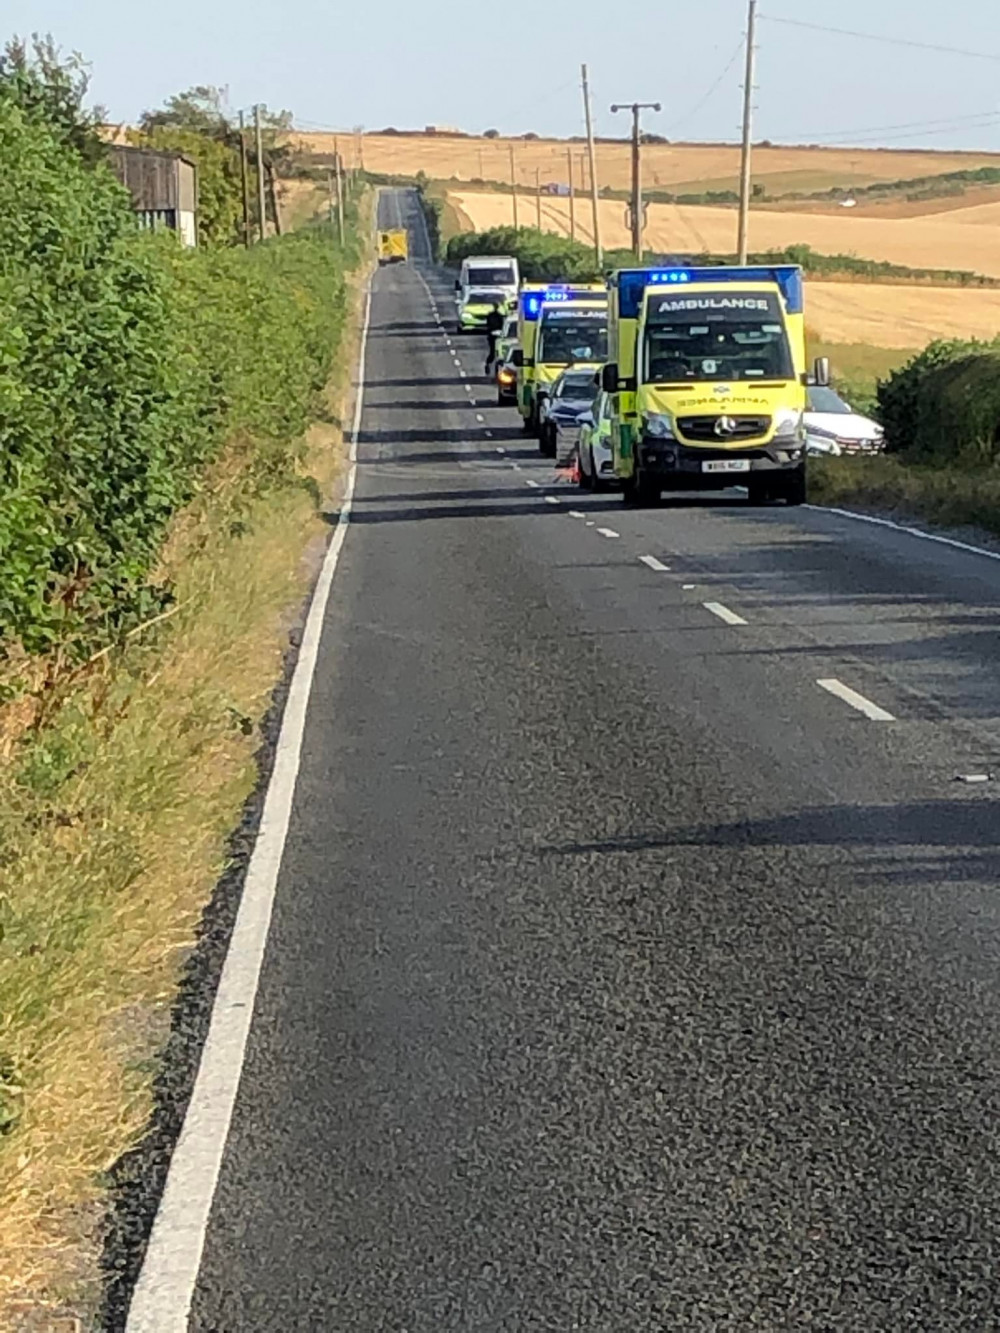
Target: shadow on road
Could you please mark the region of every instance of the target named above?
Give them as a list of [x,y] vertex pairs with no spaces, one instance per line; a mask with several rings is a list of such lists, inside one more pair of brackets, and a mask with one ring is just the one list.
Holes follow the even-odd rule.
[[[980,874],[988,862],[992,878],[1000,868],[1000,811],[993,795],[970,795],[965,799],[914,802],[875,806],[837,805],[807,809],[768,819],[692,825],[675,829],[554,845],[543,849],[543,855],[558,856],[636,853],[678,847],[744,849],[748,848],[833,847],[878,850],[884,848],[936,848],[939,853],[956,852],[955,863],[968,865],[971,855],[974,874]],[[904,875],[912,874],[912,863],[897,861],[894,866]],[[942,877],[947,856],[936,857],[937,874]]]

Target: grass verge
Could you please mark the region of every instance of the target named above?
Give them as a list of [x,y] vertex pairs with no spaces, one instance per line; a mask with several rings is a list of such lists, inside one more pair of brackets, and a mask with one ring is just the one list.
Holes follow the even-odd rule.
[[86,1327],[100,1300],[99,1258],[104,1175],[141,1134],[149,1114],[157,1051],[165,1037],[176,981],[225,860],[226,841],[257,781],[258,728],[281,670],[294,624],[329,533],[319,502],[335,488],[344,460],[342,429],[364,282],[356,275],[350,288],[354,312],[327,394],[327,412],[310,430],[296,484],[267,494],[230,524],[231,497],[239,488],[243,453],[237,441],[215,468],[211,483],[175,523],[162,557],[164,570],[177,584],[177,612],[104,659],[0,775],[0,1014],[0,1328],[55,1328],[77,1316]]
[[817,504],[836,505],[849,504],[898,516],[917,518],[938,526],[953,528],[973,528],[1000,537],[1000,468],[965,468],[958,466],[918,466],[904,463],[892,455],[869,459],[815,459],[810,461],[810,501]]

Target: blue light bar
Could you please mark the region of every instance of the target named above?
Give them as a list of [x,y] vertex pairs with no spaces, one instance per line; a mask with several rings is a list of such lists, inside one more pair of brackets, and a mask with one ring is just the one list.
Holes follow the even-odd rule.
[[699,283],[774,283],[779,287],[788,314],[800,314],[804,311],[802,269],[798,266],[752,267],[716,267],[656,270],[652,269],[620,270],[611,276],[610,285],[617,287],[619,295],[619,311],[622,318],[637,318],[644,291],[648,286]]
[[522,291],[520,298],[521,317],[530,322],[536,321],[539,317],[543,303],[571,302],[602,300],[605,296],[604,292],[570,287],[565,284],[548,285],[544,290]]

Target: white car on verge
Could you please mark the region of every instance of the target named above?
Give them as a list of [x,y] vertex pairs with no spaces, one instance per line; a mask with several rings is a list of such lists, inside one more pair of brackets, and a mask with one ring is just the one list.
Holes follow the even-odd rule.
[[885,447],[883,427],[876,422],[858,413],[831,388],[812,385],[808,389],[808,403],[804,418],[807,437],[807,450],[810,455],[838,456],[843,455],[873,455],[883,452]]

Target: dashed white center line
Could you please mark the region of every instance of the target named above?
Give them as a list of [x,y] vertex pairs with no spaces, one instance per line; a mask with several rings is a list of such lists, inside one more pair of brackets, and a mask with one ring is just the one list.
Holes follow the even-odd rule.
[[586,521],[586,526],[589,527],[595,527],[595,522],[591,520],[587,520],[589,521]]
[[894,716],[841,682],[837,678],[816,681],[820,687],[849,705],[871,720],[881,722],[892,722],[896,720]]
[[743,626],[747,624],[746,620],[732,611],[721,603],[713,602],[703,602],[704,608],[717,617],[725,623],[732,626]]
[[536,481],[532,479],[527,479],[526,483],[529,487],[536,488],[540,488],[540,484]]
[[466,377],[466,371],[463,369],[459,369],[459,373],[462,378]]
[[[497,446],[496,451],[498,455],[504,455],[506,451],[503,446]],[[493,433],[489,432],[487,433],[491,435]]]
[[569,512],[569,516],[575,519],[584,519],[585,517],[584,513],[580,511],[571,510]]
[[485,419],[483,415],[477,412],[476,417],[477,422],[484,423]]
[[612,529],[603,527],[598,527],[597,532],[605,538],[617,538],[621,535],[616,531]]
[[545,501],[551,505],[558,505],[560,502],[556,497],[552,496],[545,496]]
[[643,555],[639,557],[640,561],[656,572],[670,572],[668,567],[658,560],[655,556],[649,555]]

